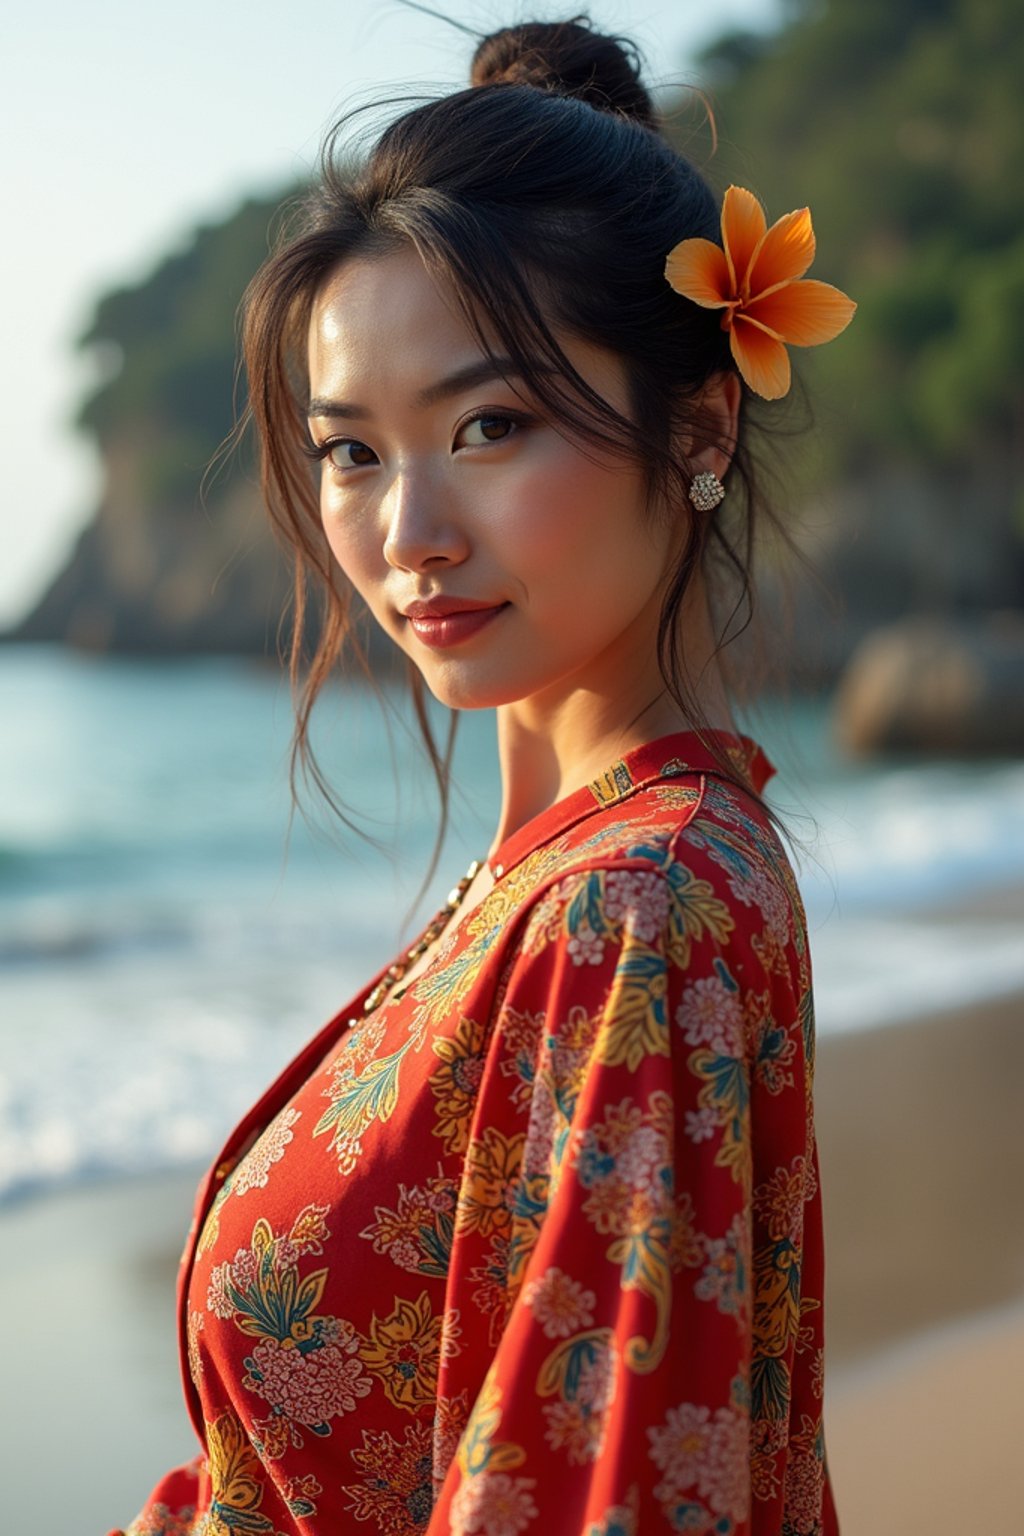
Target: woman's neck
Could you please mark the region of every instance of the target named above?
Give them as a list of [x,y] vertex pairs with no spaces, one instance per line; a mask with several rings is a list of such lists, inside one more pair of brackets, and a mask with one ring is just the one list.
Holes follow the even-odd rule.
[[[694,728],[696,721],[682,710],[666,689],[656,661],[656,616],[631,646],[619,647],[584,679],[572,679],[541,694],[497,708],[498,749],[502,784],[502,806],[491,852],[532,818],[599,775],[623,753],[662,736]],[[714,634],[703,591],[691,591],[684,606],[681,644],[686,666],[687,685],[702,714],[702,724],[718,730],[737,730],[715,654]]]

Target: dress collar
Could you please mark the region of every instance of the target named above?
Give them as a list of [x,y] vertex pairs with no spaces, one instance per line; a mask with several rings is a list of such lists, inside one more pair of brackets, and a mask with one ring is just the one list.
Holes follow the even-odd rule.
[[[749,785],[759,796],[775,770],[761,748],[748,736],[720,731],[684,732],[670,734],[632,749],[596,779],[572,793],[528,821],[501,844],[488,861],[493,878],[499,879],[535,850],[580,821],[623,800],[657,780],[684,775],[711,774]],[[730,776],[715,757],[709,745],[714,741],[734,766],[735,774]]]

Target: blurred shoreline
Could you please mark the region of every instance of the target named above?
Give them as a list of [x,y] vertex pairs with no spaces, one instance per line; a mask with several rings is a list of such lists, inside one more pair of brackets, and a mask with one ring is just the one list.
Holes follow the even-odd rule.
[[[429,892],[416,902],[436,826],[436,805],[398,691],[388,722],[365,689],[326,698],[317,750],[359,822],[388,841],[383,849],[314,833],[291,815],[286,766],[293,711],[281,678],[241,663],[103,660],[29,647],[0,653],[6,751],[0,755],[0,1046],[0,1201],[52,1186],[187,1166],[211,1156],[223,1133],[307,1038],[401,945],[443,900],[453,877],[486,847],[497,813],[493,722],[472,711],[459,723],[457,815]],[[780,768],[772,799],[797,841],[797,874],[807,913],[821,1039],[887,1029],[897,1020],[1024,989],[1021,872],[1024,868],[1024,761],[845,761],[835,751],[828,699],[765,700],[747,727]]]
[[[880,1028],[821,1038],[816,1065],[816,1102],[827,1228],[828,1386],[826,1430],[844,1536],[954,1536],[968,1507],[976,1529],[1010,1529],[1014,1362],[1024,1363],[1024,1233],[1015,1221],[1017,1160],[1007,1156],[1007,1129],[1015,1135],[1024,1057],[1024,991]],[[7,1259],[0,1284],[5,1315],[23,1320],[7,1342],[11,1400],[20,1406],[2,1444],[9,1520],[39,1536],[100,1532],[131,1519],[159,1475],[196,1452],[182,1398],[176,1353],[173,1285],[199,1169],[61,1187],[0,1207],[0,1241]],[[61,1478],[48,1480],[55,1445],[61,1446]],[[942,1470],[942,1479],[920,1480],[924,1466]]]
[[1014,1218],[1020,1204],[1021,1084],[1024,1080],[1024,994],[1023,990],[860,1033],[819,1038],[815,1077],[815,1108],[825,1215],[827,1316],[826,1348],[833,1375],[890,1349],[918,1333],[1024,1297],[1024,1226]]

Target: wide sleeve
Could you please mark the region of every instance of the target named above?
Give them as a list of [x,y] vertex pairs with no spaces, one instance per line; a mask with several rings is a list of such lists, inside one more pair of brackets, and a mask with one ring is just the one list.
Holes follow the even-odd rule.
[[[810,1100],[811,1010],[802,920],[793,886],[768,879],[736,889],[727,871],[697,853],[692,859],[579,870],[550,887],[534,905],[506,980],[471,1135],[456,1224],[468,1231],[488,1203],[505,1206],[502,1258],[505,1297],[489,1365],[429,1523],[429,1536],[504,1536],[547,1531],[569,1536],[631,1536],[669,1530],[732,1536],[833,1532],[821,1427],[822,1365],[820,1220]],[[486,1181],[496,1137],[504,1149],[506,1182]]]
[[152,1490],[143,1509],[127,1527],[110,1530],[106,1536],[192,1536],[197,1527],[197,1511],[201,1489],[203,1457],[198,1455],[189,1462],[169,1471]]

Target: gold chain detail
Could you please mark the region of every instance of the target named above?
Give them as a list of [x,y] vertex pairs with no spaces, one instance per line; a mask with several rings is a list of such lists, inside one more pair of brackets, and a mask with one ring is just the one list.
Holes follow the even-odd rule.
[[440,935],[460,907],[471,884],[483,866],[481,861],[474,860],[465,874],[450,892],[444,905],[430,922],[422,935],[403,957],[392,964],[381,980],[365,1000],[363,1006],[364,1013],[370,1013],[381,1004],[393,986],[405,976],[414,963]]

